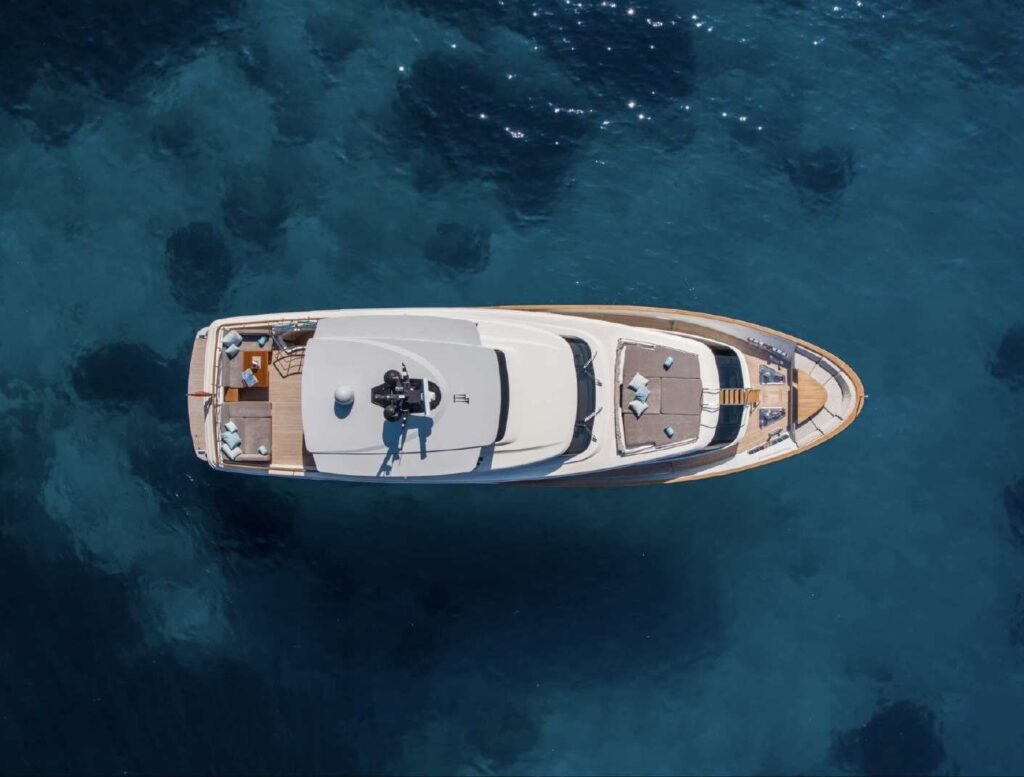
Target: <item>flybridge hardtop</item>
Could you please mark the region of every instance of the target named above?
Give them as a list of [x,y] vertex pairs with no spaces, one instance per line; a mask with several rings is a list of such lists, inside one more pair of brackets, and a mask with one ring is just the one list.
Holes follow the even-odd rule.
[[[508,411],[508,378],[501,351],[483,345],[476,325],[472,321],[421,315],[387,315],[367,317],[347,317],[324,320],[307,346],[302,389],[302,422],[306,445],[320,472],[354,476],[433,476],[472,472],[486,447],[498,442]],[[571,424],[565,424],[564,436],[552,428],[549,443],[567,442]],[[353,401],[339,404],[335,396],[338,389],[351,388]]]
[[594,484],[667,483],[725,474],[787,457],[824,441],[851,423],[863,404],[863,389],[857,376],[839,359],[798,339],[742,322],[686,311],[607,306],[603,307],[386,309],[325,311],[219,319],[196,335],[189,379],[190,426],[196,454],[215,468],[247,474],[369,481]]

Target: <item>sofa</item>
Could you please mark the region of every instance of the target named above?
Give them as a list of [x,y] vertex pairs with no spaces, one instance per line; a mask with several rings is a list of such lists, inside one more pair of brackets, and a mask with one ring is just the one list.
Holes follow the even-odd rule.
[[[245,366],[240,352],[233,357],[222,351],[221,356],[221,384],[226,388],[243,388],[247,387],[241,376]],[[240,329],[236,330],[242,337],[242,341],[239,345],[240,350],[270,352],[273,347],[273,341],[270,337],[270,329]],[[262,336],[269,338],[263,346],[259,345],[258,340]]]
[[[224,403],[222,409],[221,424],[232,422],[237,426],[237,432],[241,439],[241,453],[233,463],[259,463],[270,462],[272,454],[272,404],[268,401],[240,401]],[[268,452],[265,456],[257,451],[263,445]]]

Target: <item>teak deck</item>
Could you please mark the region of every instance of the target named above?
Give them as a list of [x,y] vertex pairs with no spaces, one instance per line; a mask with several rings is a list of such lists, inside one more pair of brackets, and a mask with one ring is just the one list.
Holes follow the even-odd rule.
[[291,353],[272,351],[270,374],[270,400],[272,404],[272,467],[292,468],[297,469],[314,468],[312,456],[305,450],[301,408],[301,387],[304,352],[299,349]]
[[197,453],[201,452],[205,453],[205,427],[206,417],[212,403],[212,397],[201,397],[192,395],[203,390],[205,371],[205,363],[207,340],[203,338],[195,338],[190,359],[190,366],[188,382],[188,410],[190,431],[194,448]]

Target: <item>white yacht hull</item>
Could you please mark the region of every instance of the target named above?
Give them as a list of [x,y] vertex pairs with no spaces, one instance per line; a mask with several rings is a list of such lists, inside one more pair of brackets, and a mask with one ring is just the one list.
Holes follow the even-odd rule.
[[[386,311],[322,311],[237,317],[215,321],[196,335],[189,377],[189,418],[195,454],[215,469],[243,474],[373,482],[385,480],[439,484],[464,483],[510,483],[585,487],[676,483],[740,472],[786,459],[833,438],[850,425],[862,409],[865,396],[860,378],[842,359],[806,341],[759,325],[699,312],[647,307],[604,305],[543,305],[487,308],[406,309]],[[316,322],[343,316],[424,316],[473,320],[496,337],[523,325],[587,341],[594,351],[592,369],[603,392],[617,391],[629,377],[622,374],[621,343],[637,341],[671,349],[692,342],[735,352],[745,377],[737,401],[746,401],[741,429],[733,441],[702,448],[711,432],[702,429],[701,444],[628,447],[623,440],[623,425],[632,420],[625,410],[608,399],[589,420],[594,441],[585,452],[572,456],[549,455],[538,460],[526,420],[541,428],[558,420],[542,417],[547,405],[530,391],[512,398],[514,408],[530,406],[530,418],[520,413],[517,441],[493,445],[484,464],[473,471],[416,475],[393,474],[355,475],[322,471],[316,465],[322,453],[308,451],[302,423],[301,348],[272,340],[264,346],[271,368],[266,391],[247,390],[273,409],[261,423],[270,445],[268,456],[229,461],[220,439],[225,419],[251,406],[239,401],[239,390],[225,387],[222,336],[233,329],[253,333],[290,322]],[[716,388],[708,389],[725,403],[728,389],[709,378]],[[782,382],[761,383],[762,374]],[[414,451],[401,451],[400,456],[416,456]]]

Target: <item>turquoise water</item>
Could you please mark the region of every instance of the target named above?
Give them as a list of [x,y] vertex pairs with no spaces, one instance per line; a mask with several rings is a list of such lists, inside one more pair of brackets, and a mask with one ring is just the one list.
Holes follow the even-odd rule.
[[[1019,773],[1024,767],[1024,463],[1020,450],[1024,372],[1020,200],[1024,17],[1018,4],[853,0],[562,2],[181,0],[161,4],[14,0],[0,31],[0,322],[6,335],[0,379],[0,772],[791,773]],[[859,372],[871,396],[852,429],[808,455],[737,476],[672,488],[572,491],[270,483],[215,475],[192,458],[183,409],[190,335],[216,315],[339,307],[541,302],[643,304],[704,310],[791,331],[839,354]]]

